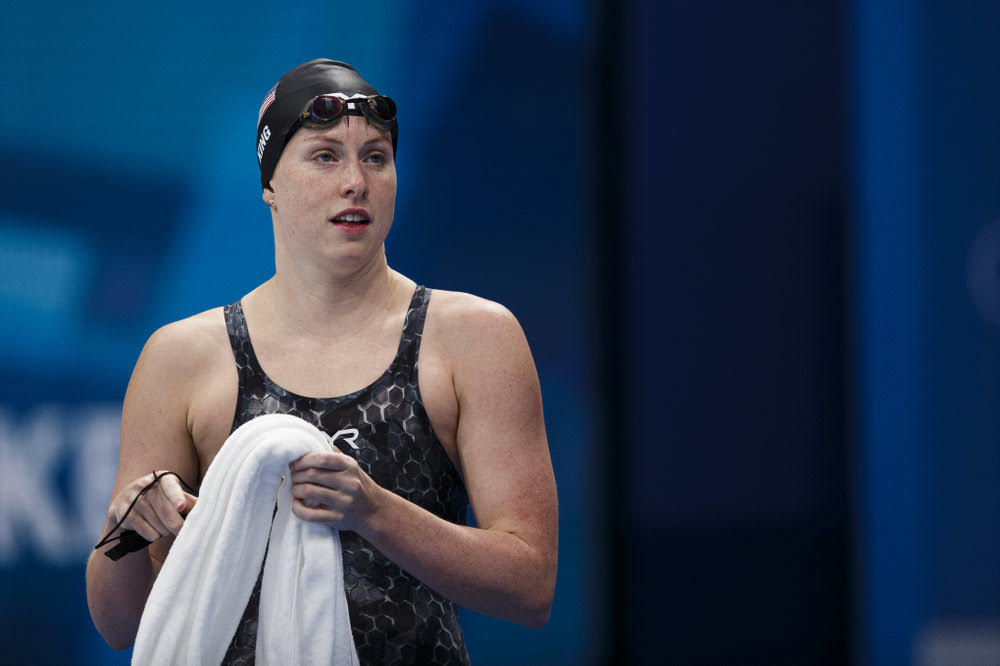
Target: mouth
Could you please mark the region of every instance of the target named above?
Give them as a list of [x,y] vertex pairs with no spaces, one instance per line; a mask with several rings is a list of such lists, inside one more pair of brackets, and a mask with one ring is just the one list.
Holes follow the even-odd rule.
[[358,208],[353,208],[342,211],[329,220],[334,224],[348,228],[360,228],[370,224],[370,216],[366,210]]

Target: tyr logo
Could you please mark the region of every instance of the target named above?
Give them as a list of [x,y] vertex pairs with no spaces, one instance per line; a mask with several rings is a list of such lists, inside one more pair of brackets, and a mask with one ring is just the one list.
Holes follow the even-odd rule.
[[359,446],[355,443],[359,435],[359,431],[355,428],[348,428],[346,429],[341,429],[331,436],[330,440],[332,444],[335,444],[338,438],[341,437],[355,450],[359,450]]

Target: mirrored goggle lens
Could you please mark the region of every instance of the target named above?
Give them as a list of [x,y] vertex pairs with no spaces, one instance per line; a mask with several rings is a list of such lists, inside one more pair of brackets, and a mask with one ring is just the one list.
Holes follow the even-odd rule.
[[337,118],[343,113],[344,107],[344,103],[340,98],[330,95],[323,95],[316,98],[310,106],[310,119],[314,122],[322,123],[331,121]]
[[368,99],[369,111],[379,120],[383,122],[390,122],[395,118],[396,112],[396,106],[394,102],[391,98],[384,96],[374,96]]

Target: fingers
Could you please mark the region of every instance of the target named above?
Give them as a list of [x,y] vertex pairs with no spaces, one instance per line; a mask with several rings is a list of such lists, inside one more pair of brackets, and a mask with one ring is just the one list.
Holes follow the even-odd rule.
[[125,516],[121,526],[123,530],[130,529],[136,531],[148,541],[152,541],[169,532],[145,497],[139,497],[134,506]]
[[148,523],[136,510],[133,510],[126,519],[122,526],[123,529],[131,529],[136,532],[146,540],[151,542],[157,540],[161,535],[159,531]]
[[331,488],[310,483],[293,483],[291,490],[293,498],[302,502],[306,507],[313,508],[317,508],[323,506],[334,506],[342,503],[344,498],[340,497],[341,493]]
[[349,459],[353,466],[347,472],[311,467],[294,472],[290,476],[292,481],[291,492],[294,499],[292,506],[293,514],[306,521],[323,523],[334,529],[356,531],[365,527],[378,507],[378,486],[372,482],[366,485],[367,477],[353,460]]
[[344,517],[342,512],[332,510],[324,506],[310,507],[306,503],[299,499],[294,499],[291,509],[294,516],[309,522],[314,522],[326,524],[336,529],[347,528],[345,526],[340,525]]
[[[186,502],[178,487],[177,491],[180,496],[179,502],[170,498],[162,484],[168,479],[164,479],[146,494],[145,498],[160,522],[169,532],[165,533],[161,532],[164,536],[168,534],[178,534],[184,522],[180,512]],[[151,520],[149,524],[155,524]]]
[[296,470],[291,470],[290,480],[294,483],[312,483],[349,492],[354,492],[358,490],[361,484],[359,476],[350,472],[350,464],[347,469],[338,470],[316,467],[307,467]]
[[330,486],[336,482],[336,473],[331,471],[312,467],[296,470],[292,470],[290,477],[293,484],[304,483],[315,483]]
[[149,492],[158,490],[175,508],[177,512],[183,511],[186,507],[187,501],[185,497],[185,493],[182,489],[178,480],[175,476],[171,475],[161,476],[159,483]]
[[351,457],[336,451],[313,451],[306,454],[289,464],[289,469],[293,472],[309,468],[313,468],[324,469],[334,471],[341,471],[347,469],[351,464],[355,462]]
[[191,493],[184,492],[185,504],[184,508],[181,510],[181,514],[187,516],[185,515],[192,510],[197,502],[198,497],[190,494]]
[[[172,476],[162,476],[162,472],[158,472],[159,480],[142,495],[141,491],[154,481],[154,474],[146,475],[135,480],[124,489],[112,504],[111,515],[117,522],[123,515],[122,529],[132,529],[148,541],[155,541],[161,536],[176,535],[183,526],[184,522],[182,514],[194,506],[196,498],[182,490],[176,478]],[[135,501],[131,512],[127,509]]]
[[320,522],[321,520],[320,516],[322,512],[318,508],[308,506],[301,500],[296,498],[293,502],[292,507],[292,514],[301,519],[312,522]]

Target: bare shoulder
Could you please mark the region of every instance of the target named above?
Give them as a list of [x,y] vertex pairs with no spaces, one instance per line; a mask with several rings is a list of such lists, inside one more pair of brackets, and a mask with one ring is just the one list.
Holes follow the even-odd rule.
[[142,415],[144,420],[148,419],[150,409],[162,413],[169,411],[176,418],[186,419],[188,408],[199,388],[218,371],[227,360],[231,363],[226,327],[221,308],[216,308],[166,325],[155,331],[147,341],[138,359],[126,392],[124,417],[134,412]]
[[502,304],[467,293],[441,290],[435,290],[428,306],[427,328],[438,338],[451,354],[462,355],[470,353],[479,354],[491,349],[501,352],[527,345],[520,323],[512,312]]
[[168,324],[155,331],[148,340],[142,354],[152,361],[162,361],[179,370],[191,367],[199,367],[218,353],[220,347],[228,347],[228,337],[222,309],[218,307]]
[[457,400],[468,416],[471,403],[482,400],[486,409],[499,415],[506,409],[517,411],[527,406],[533,412],[536,406],[507,404],[499,397],[512,393],[533,399],[539,395],[537,370],[525,335],[518,321],[509,309],[498,303],[465,293],[444,291],[435,291],[429,305],[426,326],[428,340],[433,340],[434,355],[444,359]]
[[222,308],[215,308],[171,323],[156,330],[147,341],[137,361],[126,395],[126,408],[135,405],[137,397],[143,405],[158,404],[164,407],[170,405],[187,418],[188,408],[206,383],[211,381],[212,375],[224,370],[226,363],[233,364]]
[[498,317],[503,318],[508,317],[513,319],[513,314],[504,306],[498,303],[469,293],[453,291],[434,289],[429,306],[435,309],[440,317],[448,319],[453,323],[482,321]]

